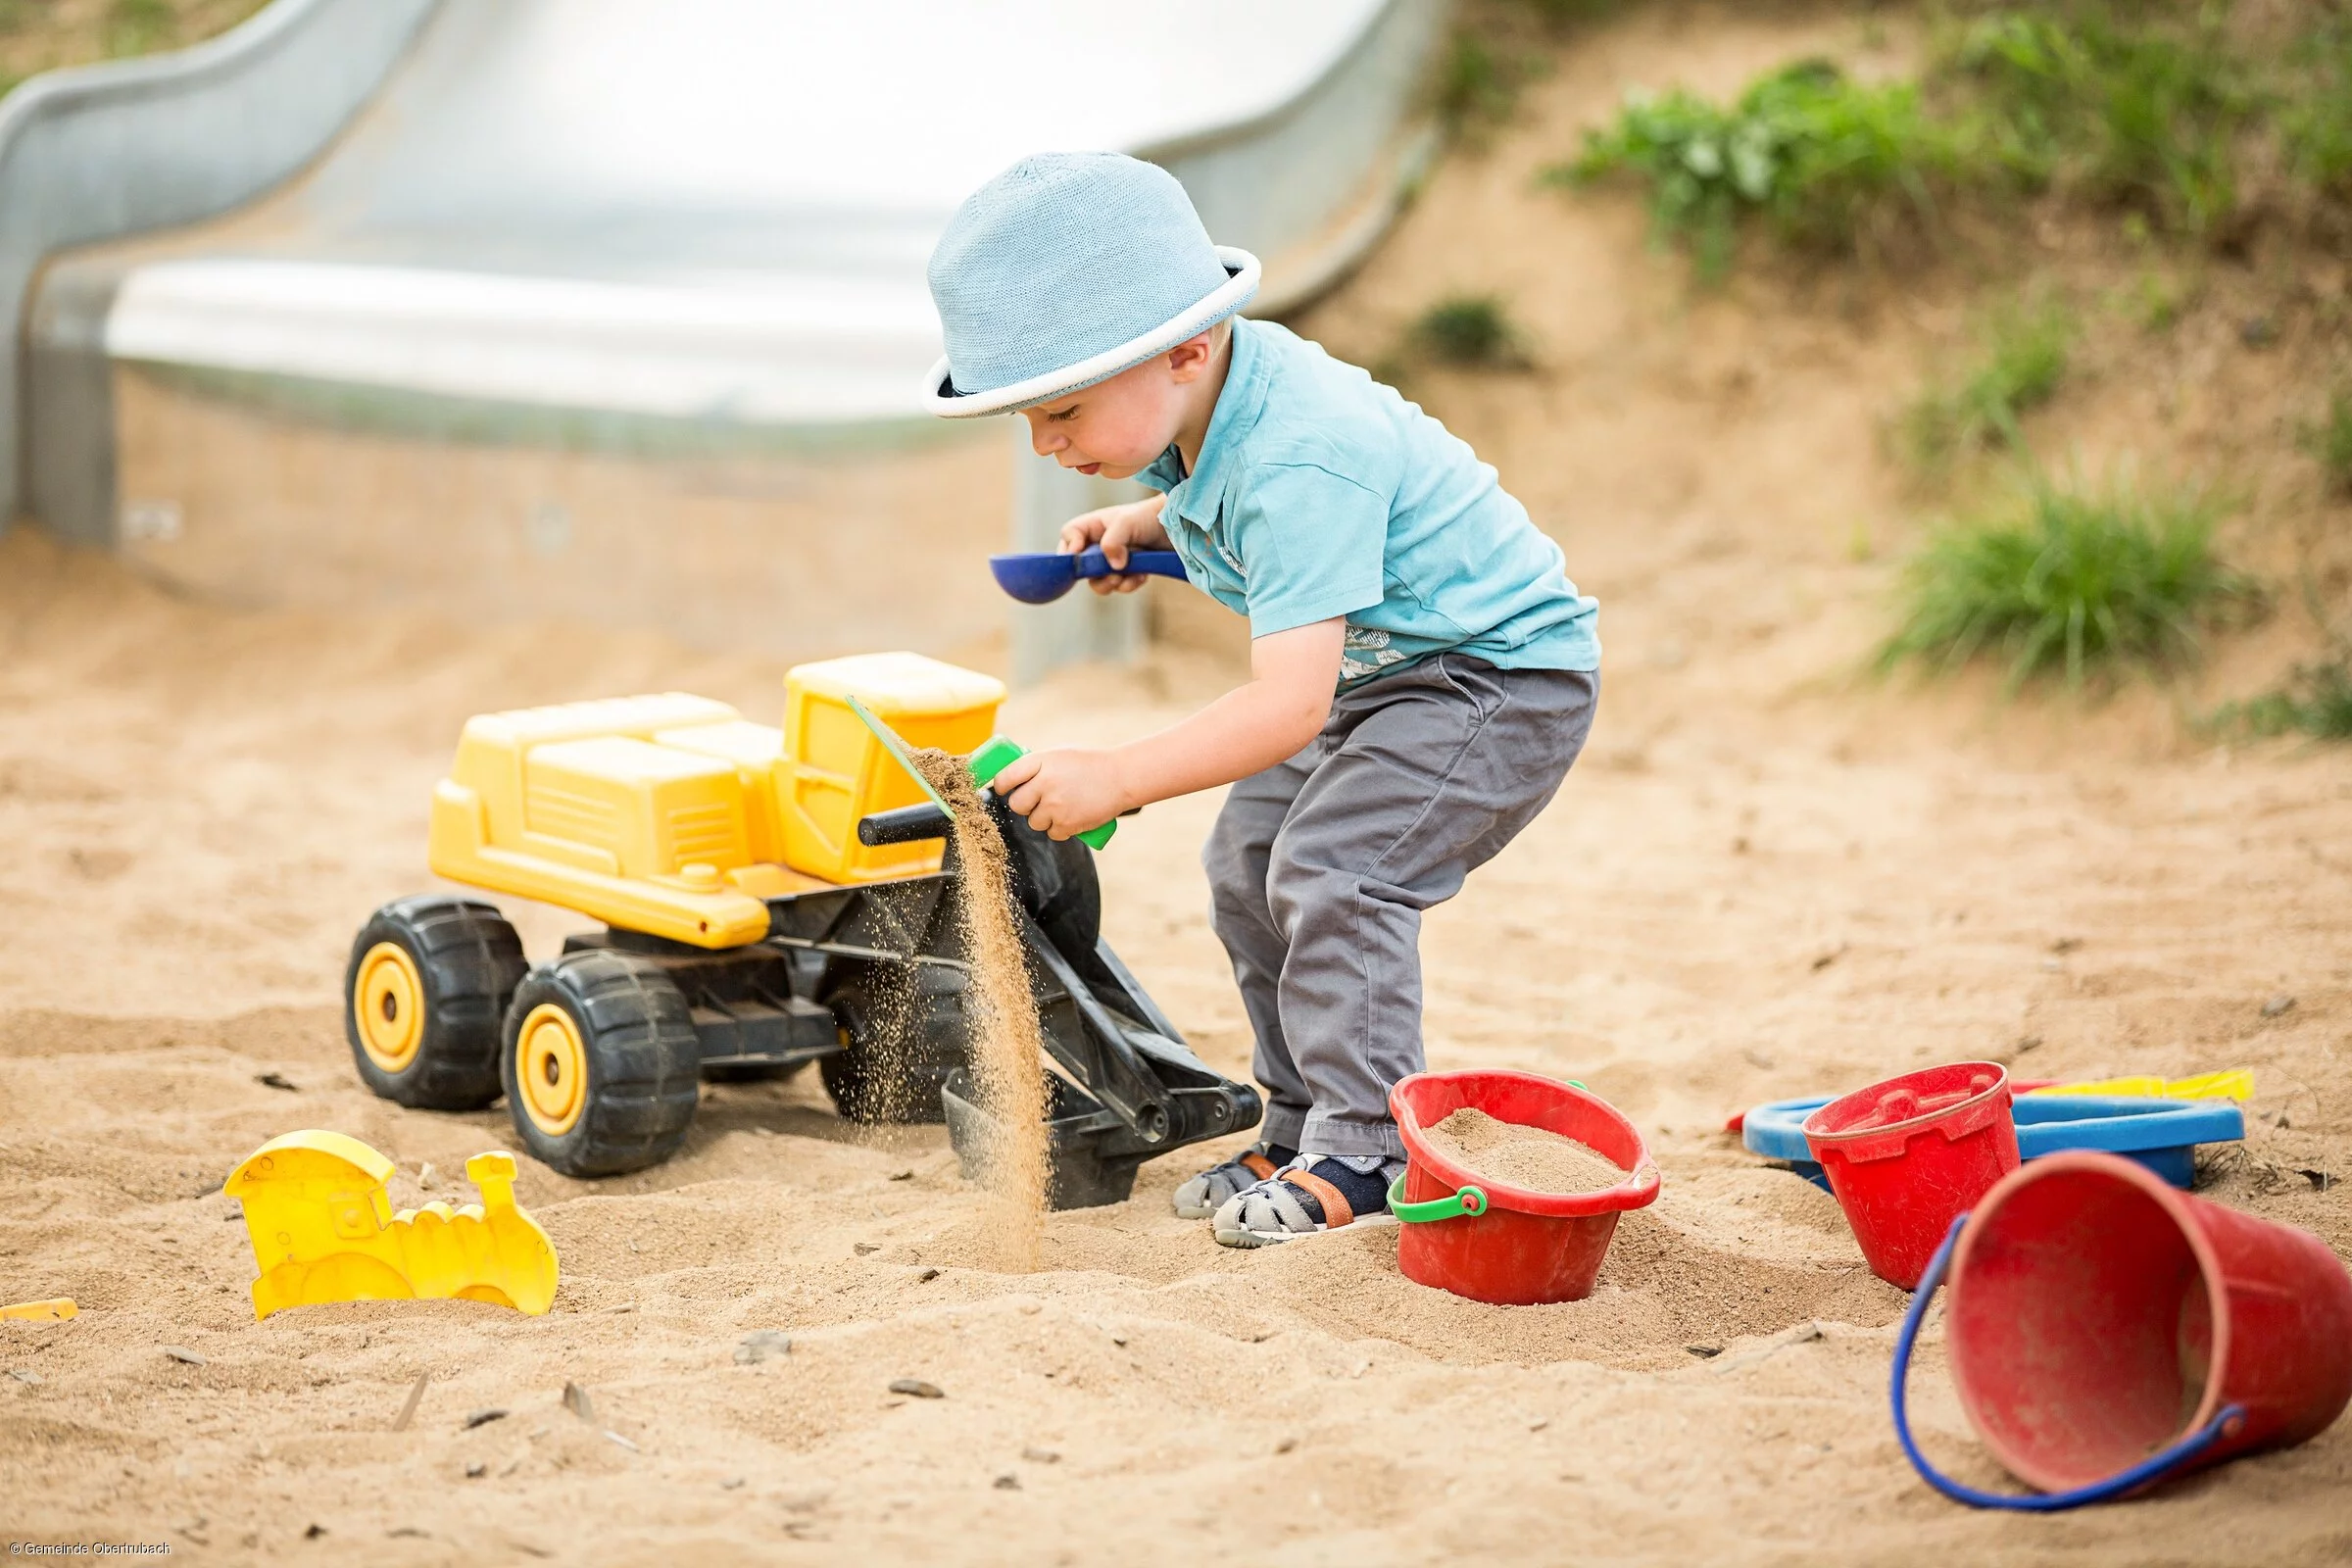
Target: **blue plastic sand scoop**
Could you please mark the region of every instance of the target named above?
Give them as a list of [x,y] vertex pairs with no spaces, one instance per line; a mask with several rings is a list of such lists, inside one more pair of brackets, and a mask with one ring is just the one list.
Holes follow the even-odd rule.
[[1182,580],[1186,579],[1180,556],[1175,551],[1132,550],[1123,573],[1115,572],[1099,545],[1074,555],[1054,553],[1015,553],[991,556],[991,569],[999,586],[1011,597],[1026,604],[1047,604],[1063,596],[1079,579],[1120,574],[1157,575]]

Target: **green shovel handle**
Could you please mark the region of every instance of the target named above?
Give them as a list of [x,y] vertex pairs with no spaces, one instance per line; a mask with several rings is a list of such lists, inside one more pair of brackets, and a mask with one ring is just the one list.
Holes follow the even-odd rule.
[[1425,1223],[1464,1216],[1476,1217],[1488,1211],[1490,1203],[1486,1191],[1475,1185],[1465,1185],[1450,1196],[1422,1202],[1409,1202],[1403,1198],[1405,1176],[1401,1172],[1393,1183],[1388,1194],[1388,1208],[1400,1222]]
[[[1024,749],[1005,737],[996,735],[971,755],[968,763],[975,785],[987,789],[1004,765],[1025,754]],[[1103,850],[1116,832],[1117,822],[1115,818],[1074,836],[1081,842],[1097,852]]]

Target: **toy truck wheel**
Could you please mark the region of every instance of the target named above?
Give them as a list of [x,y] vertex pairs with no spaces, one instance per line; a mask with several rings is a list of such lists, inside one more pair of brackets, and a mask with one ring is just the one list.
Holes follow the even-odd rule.
[[400,900],[377,910],[355,937],[346,976],[346,1034],[360,1075],[374,1094],[410,1107],[443,1110],[473,1110],[494,1102],[501,1092],[499,1061],[502,1019],[526,967],[518,936],[496,907],[476,899],[435,895]]
[[565,1176],[594,1177],[639,1170],[667,1158],[682,1145],[699,1100],[700,1048],[685,996],[658,965],[625,954],[594,950],[575,952],[532,970],[522,979],[507,1011],[501,1063],[510,1115],[529,1152]]
[[869,1123],[938,1123],[946,1120],[940,1090],[950,1073],[967,1064],[958,971],[922,966],[910,976],[885,972],[859,973],[838,985],[826,999],[835,1014],[841,1051],[820,1059],[820,1075],[840,1114],[851,1120]]

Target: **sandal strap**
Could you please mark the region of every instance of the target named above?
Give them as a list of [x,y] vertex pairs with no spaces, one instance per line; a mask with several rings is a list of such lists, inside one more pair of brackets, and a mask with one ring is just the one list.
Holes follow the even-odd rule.
[[1253,1149],[1243,1153],[1234,1161],[1249,1171],[1255,1180],[1264,1181],[1276,1175],[1277,1167],[1266,1154]]
[[1316,1197],[1323,1208],[1326,1229],[1337,1229],[1349,1224],[1354,1216],[1347,1198],[1336,1185],[1306,1169],[1294,1167],[1283,1171],[1279,1179]]

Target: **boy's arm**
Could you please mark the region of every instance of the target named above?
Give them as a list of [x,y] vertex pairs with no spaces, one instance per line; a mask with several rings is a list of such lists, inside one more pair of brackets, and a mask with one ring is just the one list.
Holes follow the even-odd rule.
[[1337,684],[1344,648],[1345,618],[1333,618],[1259,637],[1251,642],[1252,679],[1179,723],[1130,745],[1104,750],[1068,748],[1030,754],[1004,766],[994,783],[1012,810],[1054,839],[1066,839],[1139,806],[1236,781],[1292,757],[1313,739],[1327,718]]

